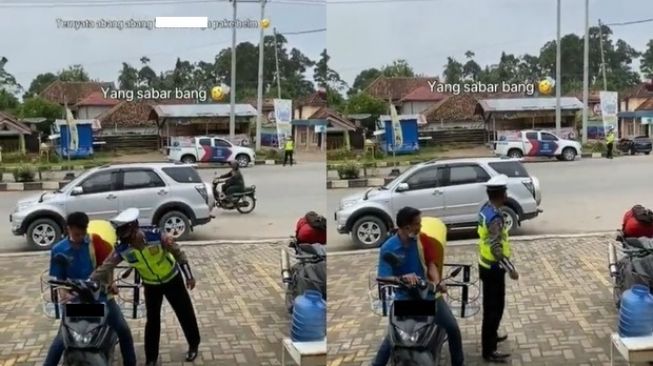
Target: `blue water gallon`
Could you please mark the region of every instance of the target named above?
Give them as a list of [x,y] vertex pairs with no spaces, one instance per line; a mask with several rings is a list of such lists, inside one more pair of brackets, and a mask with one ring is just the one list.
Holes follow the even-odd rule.
[[653,298],[648,287],[640,284],[632,286],[632,288],[624,292],[621,300],[621,304],[619,316],[619,324],[618,328],[620,337],[627,337],[650,336],[653,332]]
[[297,297],[294,302],[291,330],[291,339],[295,342],[301,342],[322,341],[326,336],[326,302],[322,299],[322,295],[319,291],[313,290],[306,290],[304,294]]

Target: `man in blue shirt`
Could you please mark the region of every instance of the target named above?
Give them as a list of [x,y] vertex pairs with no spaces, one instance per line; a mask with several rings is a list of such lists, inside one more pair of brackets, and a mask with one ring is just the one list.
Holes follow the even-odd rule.
[[[398,211],[396,219],[397,233],[388,239],[380,249],[379,257],[378,278],[401,278],[408,283],[415,284],[421,279],[427,279],[434,283],[440,283],[440,272],[432,257],[425,256],[426,263],[422,262],[419,245],[417,238],[421,230],[421,211],[411,207],[404,207]],[[461,335],[457,322],[443,297],[438,297],[436,301],[436,323],[445,329],[448,336],[448,341],[451,357],[452,365],[457,366],[463,365],[464,360]],[[392,350],[389,338],[386,336],[372,364],[374,366],[386,366],[391,356]],[[401,261],[400,265],[394,267],[382,258],[387,253],[394,253]],[[398,290],[395,294],[395,300],[401,300],[410,299],[409,294],[403,291]],[[438,287],[441,292],[446,292],[446,287],[442,284]]]
[[[51,277],[58,280],[66,280],[73,279],[84,280],[88,279],[97,266],[105,259],[96,252],[94,245],[91,241],[87,232],[89,217],[83,212],[70,213],[67,219],[68,238],[64,239],[53,247],[51,252],[50,273]],[[109,325],[116,333],[119,339],[124,366],[136,366],[136,357],[132,335],[129,327],[118,305],[113,298],[109,297],[107,302],[108,314],[107,320]],[[62,333],[59,331],[48,352],[43,366],[57,366],[65,350]],[[67,303],[75,296],[68,291],[60,288],[59,293],[59,303]]]

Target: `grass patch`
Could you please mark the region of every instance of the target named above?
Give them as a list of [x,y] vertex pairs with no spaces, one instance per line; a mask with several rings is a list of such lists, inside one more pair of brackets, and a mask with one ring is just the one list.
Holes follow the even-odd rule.
[[438,158],[455,149],[466,148],[470,146],[443,145],[438,146],[433,146],[421,147],[417,154],[407,154],[397,155],[395,160],[390,152],[390,154],[386,154],[381,151],[377,151],[374,157],[370,151],[364,153],[361,151],[356,152],[335,150],[327,153],[327,160],[329,164],[338,164],[353,160],[363,163],[384,162],[391,163],[395,161],[399,162],[406,161],[428,160]]

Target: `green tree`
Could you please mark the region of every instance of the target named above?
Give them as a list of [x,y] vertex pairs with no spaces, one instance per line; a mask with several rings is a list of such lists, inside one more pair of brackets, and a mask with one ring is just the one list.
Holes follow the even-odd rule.
[[38,130],[46,135],[49,135],[51,126],[57,118],[60,118],[63,114],[63,107],[57,104],[48,101],[37,96],[26,99],[17,110],[17,116],[21,118],[45,118],[46,122],[37,124]]
[[342,80],[339,74],[328,66],[330,58],[325,48],[320,55],[320,60],[316,64],[313,78],[319,87],[328,88],[332,89],[339,92],[343,90],[347,87],[346,83]]
[[383,76],[390,77],[414,77],[415,75],[414,71],[407,61],[403,59],[393,61],[391,65],[384,66],[381,70]]
[[138,84],[138,71],[134,67],[124,62],[122,64],[122,68],[119,74],[118,79],[118,84],[120,89],[125,90],[135,90]]
[[472,51],[467,51],[465,54],[467,61],[463,66],[462,74],[465,79],[473,81],[478,81],[482,70],[479,64],[473,59],[475,55]]
[[370,68],[362,71],[356,77],[351,87],[348,92],[348,95],[352,96],[362,91],[366,88],[375,80],[382,75],[382,71],[378,69],[374,68]]
[[57,76],[52,73],[43,73],[45,74],[40,74],[36,76],[36,77],[30,84],[28,91],[24,94],[23,99],[26,99],[30,97],[39,95],[46,87],[52,83],[57,80]]
[[348,99],[345,108],[345,112],[348,114],[364,114],[368,113],[373,115],[377,117],[387,112],[388,105],[384,101],[380,99],[363,92],[353,96]]
[[653,39],[648,42],[646,51],[642,55],[641,63],[640,64],[640,69],[642,73],[645,77],[649,79],[653,79]]
[[141,68],[138,72],[138,83],[139,87],[144,88],[156,88],[159,82],[158,77],[156,73],[149,65],[150,59],[145,56],[140,59],[141,64]]
[[19,102],[15,94],[19,93],[22,89],[21,85],[19,84],[14,76],[6,70],[6,65],[9,61],[5,56],[0,59],[0,110],[13,111],[18,106]]
[[461,82],[463,77],[463,65],[451,57],[447,57],[447,64],[445,65],[445,69],[443,74],[445,79],[448,84],[457,84]]
[[90,81],[89,75],[85,70],[82,65],[71,65],[67,69],[61,70],[58,74],[58,79],[67,82],[81,82]]

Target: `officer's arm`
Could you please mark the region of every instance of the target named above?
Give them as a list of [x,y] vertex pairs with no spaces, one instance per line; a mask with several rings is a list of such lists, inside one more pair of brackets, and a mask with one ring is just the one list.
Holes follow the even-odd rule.
[[498,217],[491,221],[488,227],[489,233],[489,238],[491,249],[493,255],[497,261],[501,261],[503,259],[502,238],[503,222],[501,217]]
[[162,244],[165,250],[172,254],[175,259],[179,264],[180,268],[181,269],[186,280],[194,279],[188,259],[184,251],[180,247],[174,240],[171,236],[164,234],[162,237]]
[[115,268],[119,265],[122,260],[122,258],[116,250],[113,250],[112,252],[98,268],[91,274],[90,279],[97,281],[104,285],[109,285],[113,280],[113,272]]

